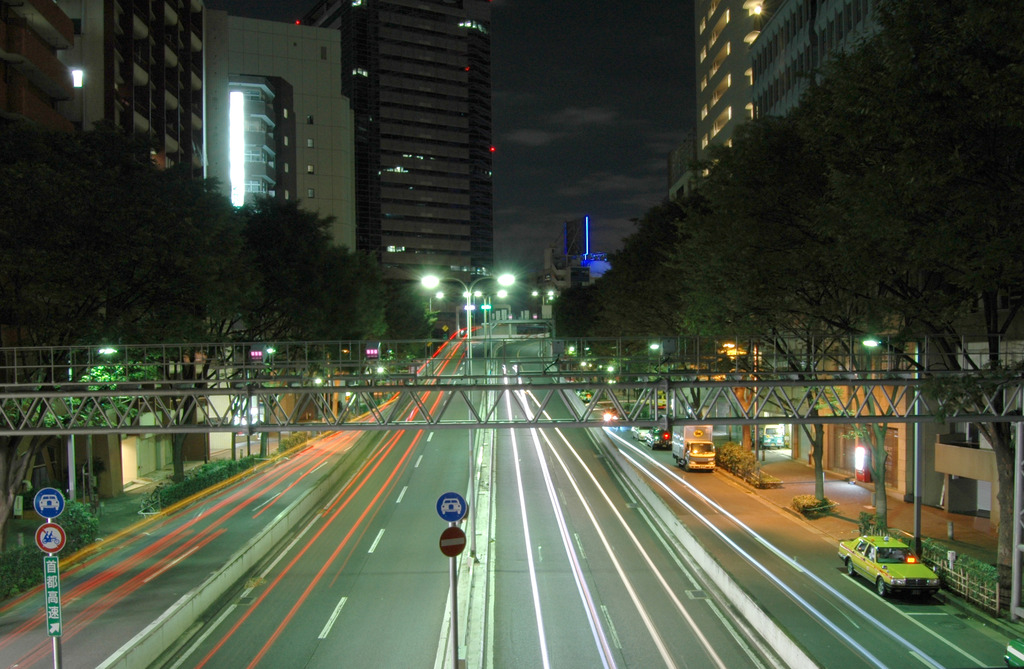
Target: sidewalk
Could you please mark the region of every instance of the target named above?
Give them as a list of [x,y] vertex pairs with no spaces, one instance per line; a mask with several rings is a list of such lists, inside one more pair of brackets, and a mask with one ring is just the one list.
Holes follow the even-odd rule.
[[[939,541],[961,554],[967,555],[995,565],[997,552],[997,530],[988,518],[949,513],[939,508],[921,505],[921,535]],[[870,484],[854,482],[850,478],[825,471],[825,496],[839,505],[831,515],[805,521],[819,531],[837,540],[854,538],[858,533],[860,512],[873,512],[873,489]],[[791,501],[796,495],[815,494],[814,467],[791,458],[788,450],[775,451],[769,450],[764,453],[765,459],[761,464],[762,471],[784,481],[780,488],[758,490],[757,494],[767,501],[801,518],[791,507]],[[902,530],[912,535],[914,531],[914,504],[890,494],[887,498],[888,527]],[[950,523],[952,523],[953,539],[948,539]]]

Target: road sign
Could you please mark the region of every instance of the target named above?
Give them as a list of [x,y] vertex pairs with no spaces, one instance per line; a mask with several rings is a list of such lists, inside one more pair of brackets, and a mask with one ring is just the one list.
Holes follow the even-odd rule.
[[457,522],[465,516],[468,507],[465,500],[460,494],[453,492],[449,492],[442,495],[438,498],[436,507],[439,516],[447,522]]
[[466,537],[464,532],[457,526],[451,526],[444,529],[440,537],[439,544],[440,549],[443,554],[448,557],[456,557],[464,550],[466,543]]
[[47,487],[39,490],[33,498],[33,506],[36,513],[43,518],[53,519],[61,515],[65,507],[65,500],[62,493],[58,490],[54,488]]
[[59,552],[64,546],[66,542],[66,535],[62,527],[53,523],[45,523],[36,530],[35,539],[37,545],[42,551],[50,554]]
[[52,637],[60,637],[62,632],[60,584],[58,565],[58,558],[54,556],[44,556],[44,581],[46,624],[48,635]]

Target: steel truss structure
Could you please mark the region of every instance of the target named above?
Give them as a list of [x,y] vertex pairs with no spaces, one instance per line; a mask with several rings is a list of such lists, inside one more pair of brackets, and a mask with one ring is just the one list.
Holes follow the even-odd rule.
[[[765,340],[719,341],[702,339],[533,341],[534,357],[511,356],[512,342],[474,339],[477,363],[490,373],[477,376],[444,374],[442,350],[451,342],[364,342],[216,344],[114,348],[0,349],[0,437],[118,433],[250,432],[604,426],[603,413],[613,411],[620,426],[667,426],[687,422],[707,424],[841,424],[949,422],[1016,422],[1016,444],[1024,444],[1024,379],[1019,364],[1024,357],[1019,342],[998,342],[1000,372],[984,370],[994,361],[969,341],[876,342],[868,349],[856,341]],[[1021,595],[1024,560],[1024,448],[1016,448],[1011,615],[1024,618]]]

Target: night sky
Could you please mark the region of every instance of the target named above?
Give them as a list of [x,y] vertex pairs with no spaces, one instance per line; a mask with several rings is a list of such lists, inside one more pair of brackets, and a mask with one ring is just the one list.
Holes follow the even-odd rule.
[[[667,196],[667,158],[694,123],[693,8],[689,0],[663,0],[567,2],[555,0],[494,0],[492,20],[492,78],[493,88],[495,263],[499,269],[541,269],[544,248],[560,238],[562,222],[589,214],[592,222],[591,251],[614,251],[634,228],[632,221]],[[235,15],[274,20],[296,20],[315,4],[315,0],[206,0],[208,8],[225,9]]]

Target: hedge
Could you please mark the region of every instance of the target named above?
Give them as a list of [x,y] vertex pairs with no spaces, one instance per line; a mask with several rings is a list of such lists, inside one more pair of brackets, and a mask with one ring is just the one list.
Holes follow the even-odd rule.
[[758,488],[770,488],[779,487],[783,484],[780,479],[762,472],[754,453],[737,443],[733,442],[728,442],[717,447],[716,461],[717,465],[739,477],[750,484]]
[[[0,599],[11,597],[34,587],[42,582],[43,574],[42,552],[34,544],[7,549],[0,556]],[[60,554],[67,556],[92,543],[96,540],[99,530],[99,521],[92,513],[87,505],[74,501],[68,501],[57,523],[65,530],[67,541]]]

